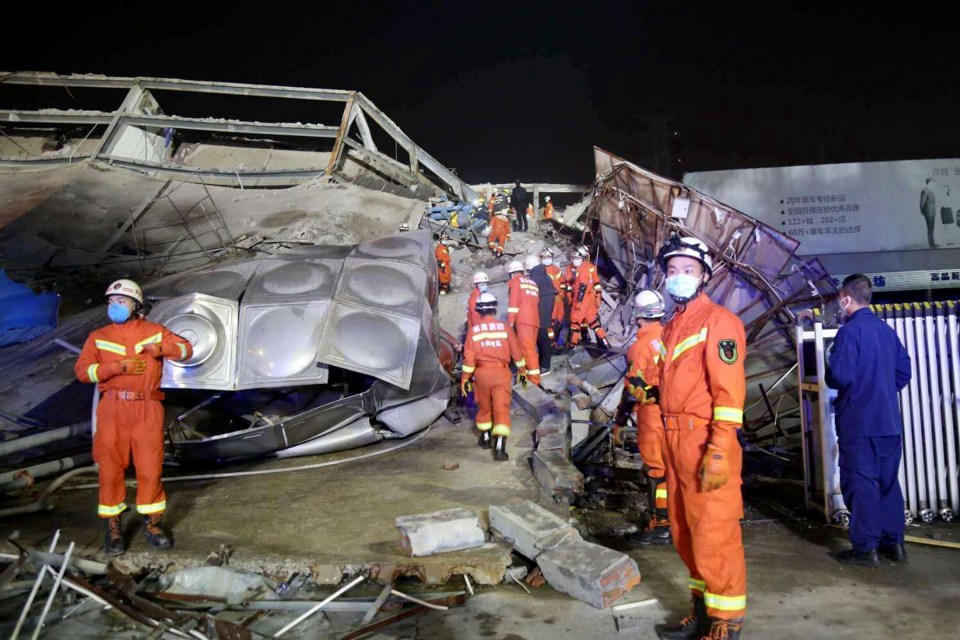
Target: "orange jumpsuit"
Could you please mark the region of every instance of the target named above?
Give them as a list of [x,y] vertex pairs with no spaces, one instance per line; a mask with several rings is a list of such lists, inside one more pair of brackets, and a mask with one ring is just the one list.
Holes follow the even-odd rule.
[[[102,396],[97,407],[97,427],[93,444],[93,456],[99,467],[99,500],[98,515],[103,518],[115,517],[125,510],[126,489],[124,475],[132,454],[137,476],[137,512],[143,514],[162,514],[166,506],[166,496],[161,481],[164,446],[162,393],[159,389],[163,361],[143,354],[144,346],[152,343],[161,344],[165,357],[175,360],[184,360],[192,357],[193,349],[191,343],[158,324],[137,317],[121,324],[114,323],[93,331],[86,341],[75,365],[75,374],[82,383],[97,383]],[[142,375],[122,374],[120,361],[140,358],[146,360],[146,369]]]
[[600,323],[598,315],[601,297],[601,288],[599,275],[596,266],[588,260],[584,261],[576,271],[576,276],[573,281],[570,292],[572,298],[571,321],[571,342],[574,346],[579,343],[581,338],[581,325],[585,325],[594,330],[598,340],[605,339],[606,334]]
[[539,311],[539,288],[535,282],[519,273],[515,273],[508,283],[509,298],[508,311],[508,322],[514,329],[520,342],[527,369],[529,380],[536,384],[540,384],[539,356],[536,345],[540,326]]
[[450,262],[450,256],[448,248],[440,242],[435,249],[435,255],[437,263],[439,286],[441,292],[447,292],[450,288],[451,278],[452,274]]
[[[665,427],[665,450],[672,538],[679,554],[689,570],[691,592],[703,596],[709,617],[728,619],[743,617],[746,609],[746,570],[739,520],[744,516],[741,489],[742,450],[737,438],[737,430],[741,427],[745,397],[745,333],[743,323],[733,314],[701,294],[678,311],[664,329],[660,351],[660,404]],[[726,452],[730,464],[727,484],[710,492],[701,491],[701,470],[708,443]]]
[[543,213],[542,220],[549,220],[553,219],[554,209],[552,202],[548,202],[545,207]]
[[467,331],[480,321],[480,316],[476,309],[476,304],[480,295],[479,289],[475,286],[468,299],[467,307],[467,319],[466,323]]
[[487,314],[479,322],[469,329],[464,351],[464,361],[462,369],[462,380],[468,380],[472,374],[476,380],[474,394],[478,407],[476,422],[479,431],[492,431],[492,437],[509,436],[511,425],[510,410],[512,394],[512,374],[509,367],[511,357],[519,369],[525,367],[518,338],[509,325]]
[[551,264],[551,265],[544,267],[557,293],[551,318],[555,327],[551,329],[550,339],[554,339],[552,332],[562,323],[564,315],[564,296],[565,290],[562,280],[562,273],[559,267]]
[[498,214],[493,217],[491,224],[491,232],[488,238],[488,245],[489,249],[499,256],[502,256],[506,244],[510,237],[510,224],[508,218],[502,214]]

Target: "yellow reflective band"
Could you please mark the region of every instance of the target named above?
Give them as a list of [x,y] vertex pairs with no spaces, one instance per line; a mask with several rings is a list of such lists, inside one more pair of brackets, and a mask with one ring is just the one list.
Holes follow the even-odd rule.
[[528,376],[529,375],[540,375],[540,373],[541,373],[539,369],[531,369],[527,371]]
[[509,307],[508,310],[509,313],[516,313],[520,311],[519,307]]
[[88,367],[87,372],[88,377],[91,382],[97,383],[100,381],[97,375],[98,367],[99,369],[99,364],[93,364]]
[[492,434],[494,436],[510,436],[510,425],[502,424],[497,424],[493,427]]
[[658,488],[655,493],[655,498],[667,498],[667,489],[665,488]]
[[477,422],[477,428],[481,431],[488,431],[493,428],[493,423],[491,422]]
[[731,423],[742,424],[743,420],[743,411],[739,409],[730,407],[714,407],[713,412],[713,419],[716,421],[733,422]]
[[470,373],[474,372],[476,368],[475,366],[463,365],[462,370],[465,373]]
[[126,350],[125,346],[120,344],[111,342],[106,340],[96,339],[95,341],[95,345],[98,349],[121,355],[126,355]]
[[676,360],[682,353],[698,344],[706,341],[707,337],[707,328],[703,327],[699,333],[690,336],[677,344],[673,353],[673,359]]
[[525,367],[526,365],[525,360],[522,359],[518,361],[515,361],[515,365],[519,368],[520,367]]
[[707,591],[704,594],[705,605],[709,608],[717,609],[727,611],[738,611],[746,608],[746,595],[734,596],[723,596],[711,593]]
[[162,331],[136,344],[134,348],[135,353],[139,354],[143,349],[145,345],[154,343],[158,343],[162,342]]
[[700,593],[704,592],[706,588],[706,584],[705,581],[695,579],[691,577],[689,579],[689,587],[692,591],[696,591]]
[[186,346],[184,343],[178,343],[178,346],[180,350],[181,354],[181,360],[186,359],[187,355],[187,351]]
[[539,287],[535,284],[531,284],[521,283],[520,287],[523,289],[533,290],[538,292],[539,291]]
[[472,336],[473,341],[477,341],[497,339],[507,339],[508,337],[507,332],[486,332],[484,333],[477,333]]
[[657,348],[661,357],[665,360],[667,356],[667,351],[665,346],[663,342],[661,341],[657,341],[658,345]]
[[166,501],[160,501],[162,502],[152,504],[142,505],[137,504],[137,512],[141,514],[151,514],[165,511]]
[[103,505],[103,504],[98,505],[98,515],[101,516],[112,517],[121,514],[127,507],[126,503],[122,502],[114,506]]

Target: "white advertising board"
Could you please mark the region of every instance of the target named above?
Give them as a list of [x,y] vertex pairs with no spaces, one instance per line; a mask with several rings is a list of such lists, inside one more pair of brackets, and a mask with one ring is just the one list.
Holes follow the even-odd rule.
[[941,159],[800,166],[686,173],[684,183],[775,228],[801,242],[800,255],[810,255],[959,247],[960,227],[957,223],[960,206],[960,159]]

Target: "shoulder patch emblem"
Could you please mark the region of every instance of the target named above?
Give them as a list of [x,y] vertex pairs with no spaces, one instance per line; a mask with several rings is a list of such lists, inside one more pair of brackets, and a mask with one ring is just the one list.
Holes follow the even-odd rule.
[[736,341],[734,340],[721,340],[719,343],[719,355],[721,360],[725,363],[731,365],[737,362],[739,356]]

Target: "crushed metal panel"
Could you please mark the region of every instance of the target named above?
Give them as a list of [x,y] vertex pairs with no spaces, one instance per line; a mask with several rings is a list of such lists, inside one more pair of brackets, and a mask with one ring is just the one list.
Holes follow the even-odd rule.
[[425,300],[427,278],[425,270],[414,264],[389,260],[351,257],[346,259],[335,296],[335,300],[373,307],[419,319]]
[[342,260],[328,260],[312,258],[263,260],[247,287],[243,297],[243,302],[311,300],[322,298],[331,299],[342,265]]
[[154,306],[148,319],[164,325],[173,332],[190,341],[194,352],[189,360],[178,362],[165,359],[161,383],[162,388],[178,388],[228,390],[235,388],[238,302],[198,293],[162,300]]
[[330,303],[329,299],[319,301],[282,303],[276,302],[242,303],[239,331],[238,389],[266,388],[299,384],[322,384],[328,382],[329,368],[318,361],[317,355]]
[[259,266],[260,260],[246,260],[227,264],[213,268],[208,267],[198,271],[166,277],[146,287],[144,292],[147,298],[160,299],[194,293],[198,293],[230,300],[239,300],[252,276]]
[[376,309],[365,305],[335,300],[331,306],[320,344],[318,360],[327,364],[371,375],[405,389],[409,389],[414,367],[414,360],[420,335],[420,321]]

